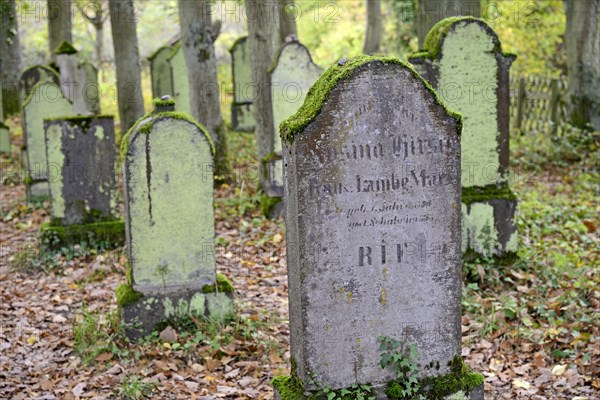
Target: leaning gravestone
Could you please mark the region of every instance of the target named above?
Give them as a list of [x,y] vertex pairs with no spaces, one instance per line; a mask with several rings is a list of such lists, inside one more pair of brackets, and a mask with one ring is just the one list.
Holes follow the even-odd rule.
[[234,97],[231,109],[231,113],[232,129],[239,131],[250,131],[254,130],[255,124],[253,109],[253,84],[249,48],[248,37],[244,36],[236,40],[230,49],[232,65],[233,91]]
[[114,122],[112,116],[75,116],[46,119],[44,123],[51,202],[51,221],[42,227],[42,243],[50,247],[59,247],[85,242],[97,242],[111,247],[124,244],[124,221],[117,218],[118,212],[116,201],[118,195],[114,167]]
[[503,52],[497,35],[485,21],[468,17],[455,17],[443,20],[432,28],[425,41],[425,51],[414,55],[410,59],[437,90],[445,104],[463,115],[464,125],[461,141],[463,162],[462,173],[463,251],[473,251],[488,256],[506,256],[516,252],[517,238],[515,215],[517,204],[516,197],[509,187],[509,69],[516,56]]
[[187,75],[187,68],[183,50],[181,48],[181,43],[174,46],[172,52],[167,60],[169,65],[171,77],[173,95],[178,105],[178,111],[188,114],[191,114],[189,86]]
[[23,104],[28,97],[33,87],[40,82],[53,82],[57,85],[60,85],[60,77],[55,70],[48,66],[40,65],[36,65],[27,69],[22,73],[18,83],[20,104]]
[[80,62],[77,66],[75,73],[77,85],[75,92],[74,103],[74,113],[80,115],[96,115],[100,114],[100,101],[98,81],[98,72],[95,66],[89,62]]
[[161,322],[192,316],[226,319],[232,312],[232,286],[224,277],[215,275],[214,242],[215,238],[213,196],[213,147],[207,132],[196,122],[184,114],[173,111],[173,100],[155,101],[156,111],[148,117],[140,119],[124,139],[122,152],[124,161],[124,188],[127,242],[131,268],[127,283],[117,289],[117,301],[122,309],[126,332],[131,338],[146,335]]
[[49,195],[47,160],[45,144],[44,119],[73,115],[73,104],[63,96],[61,88],[54,83],[48,82],[40,82],[33,87],[29,96],[23,104],[22,113],[22,119],[24,130],[25,158],[26,170],[24,176],[29,201],[42,200]]
[[282,122],[296,112],[303,103],[310,88],[321,74],[321,70],[313,61],[309,51],[306,47],[296,40],[288,42],[281,47],[273,64],[269,70],[272,90],[272,104],[275,136],[274,141],[274,151],[267,160],[263,160],[264,165],[268,168],[269,186],[263,188],[268,197],[283,197],[283,168],[281,160],[282,143],[279,134],[279,127]]
[[79,88],[77,87],[76,72],[78,62],[77,55],[78,51],[67,41],[63,41],[54,51],[56,55],[57,65],[58,65],[61,84],[64,96],[73,102],[75,98],[75,94]]
[[482,376],[462,367],[461,346],[460,116],[445,109],[431,88],[415,71],[397,59],[362,56],[330,68],[316,83],[299,111],[280,126],[284,146],[284,180],[285,184],[291,355],[295,369],[292,376],[275,378],[273,383],[279,395],[306,394],[324,387],[335,389],[349,388],[355,384],[368,384],[377,392],[377,399],[387,399],[383,392],[387,385],[392,385],[396,375],[392,368],[382,368],[378,338],[386,337],[416,348],[419,372],[426,398],[436,382],[460,378],[461,384],[453,387],[453,392],[471,392],[471,399],[483,399]]
[[162,46],[148,58],[150,65],[153,98],[159,98],[166,95],[173,95],[170,67],[169,68],[168,57],[173,53],[173,46]]

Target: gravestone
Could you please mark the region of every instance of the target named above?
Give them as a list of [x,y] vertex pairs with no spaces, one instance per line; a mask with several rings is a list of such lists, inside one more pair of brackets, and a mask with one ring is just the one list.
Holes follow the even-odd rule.
[[24,179],[27,189],[28,201],[42,200],[49,195],[47,161],[47,157],[45,145],[44,120],[46,119],[73,115],[73,104],[63,96],[61,88],[53,82],[39,82],[32,89],[30,94],[23,104],[22,113],[22,121],[24,129],[24,152],[26,167]]
[[112,116],[75,116],[50,119],[44,120],[46,148],[48,163],[48,173],[51,202],[51,222],[42,226],[42,238],[43,244],[59,248],[65,245],[77,244],[84,241],[88,243],[102,243],[110,248],[124,244],[124,221],[117,218],[118,212],[117,205],[118,191],[115,178],[114,136],[114,121]]
[[0,153],[10,154],[11,151],[9,127],[4,123],[4,113],[2,105],[2,90],[0,90]]
[[425,51],[411,56],[410,60],[438,92],[445,104],[463,115],[464,123],[461,145],[462,149],[463,251],[472,251],[488,256],[507,256],[515,253],[517,248],[517,234],[515,220],[517,205],[516,197],[509,187],[509,69],[516,56],[503,52],[497,35],[485,21],[469,17],[455,17],[443,20],[432,28],[425,41]]
[[170,67],[168,61],[168,57],[173,53],[173,46],[162,46],[149,57],[151,77],[153,98],[159,98],[166,95],[173,96]]
[[127,283],[117,289],[117,300],[123,312],[123,319],[128,337],[138,337],[146,335],[162,321],[190,317],[228,318],[232,310],[232,286],[224,277],[215,275],[214,241],[215,237],[213,196],[213,145],[207,132],[190,117],[174,110],[173,100],[155,101],[155,113],[139,120],[123,140],[125,216],[127,245],[131,268]]
[[169,65],[171,77],[173,96],[178,105],[178,111],[191,115],[189,86],[187,74],[187,68],[183,51],[179,42],[178,44],[173,47],[173,50],[167,60]]
[[249,49],[248,37],[244,36],[236,40],[230,49],[232,69],[233,89],[234,97],[231,108],[231,117],[232,129],[238,131],[253,131],[255,126],[253,110],[253,98],[252,72]]
[[41,65],[36,65],[27,69],[22,73],[18,83],[20,104],[24,104],[25,101],[29,96],[33,87],[40,82],[54,82],[55,84],[60,86],[60,78],[57,72],[49,66]]
[[56,55],[56,60],[59,70],[61,86],[64,96],[72,102],[75,100],[76,93],[78,90],[76,76],[76,71],[78,62],[77,55],[78,51],[67,41],[63,41],[54,51]]
[[[383,392],[387,384],[395,378],[395,370],[381,367],[378,339],[383,336],[416,348],[420,378],[435,381],[454,373],[449,364],[461,363],[461,317],[460,116],[445,109],[427,83],[406,64],[396,59],[361,56],[350,61],[343,60],[326,71],[316,83],[299,111],[280,126],[283,141],[291,355],[295,369],[292,377],[274,379],[274,385],[279,395],[298,387],[298,379],[307,393],[325,387],[338,390],[357,384],[370,384],[377,393],[377,399],[387,399]],[[467,379],[472,398],[482,399],[482,376],[469,372]]]
[[262,187],[268,197],[283,197],[283,168],[281,160],[282,143],[279,134],[279,127],[282,122],[296,112],[303,103],[310,88],[321,74],[321,70],[313,61],[309,51],[306,47],[296,40],[292,40],[283,45],[280,49],[269,71],[272,89],[272,103],[275,138],[274,139],[274,151],[264,163],[268,169],[269,187]]
[[74,113],[80,115],[100,115],[100,101],[98,81],[98,72],[95,66],[89,62],[80,62],[77,67],[76,74],[76,79],[77,85],[74,98]]

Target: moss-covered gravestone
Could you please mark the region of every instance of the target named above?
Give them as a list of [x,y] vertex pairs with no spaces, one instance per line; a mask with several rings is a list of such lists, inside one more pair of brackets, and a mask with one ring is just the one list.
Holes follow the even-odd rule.
[[283,197],[283,178],[281,157],[282,145],[279,133],[279,127],[282,122],[296,112],[303,103],[310,88],[321,74],[321,70],[312,60],[309,50],[298,41],[293,40],[288,42],[281,47],[273,64],[269,70],[273,90],[272,101],[275,138],[274,139],[274,153],[268,156],[269,160],[263,160],[269,176],[269,187],[262,188],[269,197]]
[[53,82],[38,82],[31,90],[30,94],[23,104],[22,113],[22,122],[24,129],[25,161],[26,169],[24,174],[24,179],[27,189],[27,196],[30,201],[41,200],[49,196],[48,177],[48,168],[44,129],[44,119],[73,115],[73,104],[63,96],[61,88]]
[[117,289],[117,300],[121,308],[127,334],[131,337],[139,337],[147,334],[162,322],[173,322],[193,316],[197,318],[209,316],[219,319],[226,319],[232,312],[232,287],[222,276],[216,277],[214,250],[215,231],[214,224],[212,164],[214,150],[208,134],[200,125],[185,114],[173,111],[172,100],[155,102],[157,108],[154,113],[139,120],[124,139],[124,186],[127,241],[130,263],[128,282]]
[[232,72],[234,97],[231,109],[231,121],[233,130],[242,131],[254,131],[255,123],[253,112],[253,87],[252,72],[250,60],[248,37],[244,36],[236,40],[230,49],[232,65]]
[[[460,199],[460,116],[445,109],[430,86],[412,69],[397,59],[364,56],[348,61],[344,60],[327,70],[314,85],[300,110],[280,126],[284,146],[284,169],[292,376],[275,378],[273,382],[280,398],[302,399],[302,394],[328,387],[337,390],[367,383],[377,394],[377,399],[389,399],[384,393],[405,384],[415,388],[416,382],[397,381],[394,367],[381,368],[381,340],[398,342],[391,349],[417,369],[422,392],[427,399],[440,399],[459,392],[469,393],[471,399],[483,399],[482,376],[469,371],[461,359],[461,228]],[[412,360],[409,349],[412,345],[416,350]]]
[[183,50],[181,48],[181,43],[174,46],[172,51],[167,60],[169,65],[173,93],[172,94],[177,103],[178,110],[184,113],[191,114],[189,86],[187,74],[187,68]]
[[77,64],[76,77],[77,86],[75,91],[74,104],[74,113],[80,115],[96,115],[100,114],[100,101],[98,81],[98,72],[95,66],[89,62],[81,62]]
[[115,138],[113,116],[75,116],[46,119],[44,123],[51,203],[51,222],[42,226],[42,240],[44,245],[51,247],[59,247],[85,242],[89,244],[102,244],[106,247],[122,246],[125,237],[124,222],[117,218],[118,211],[116,201],[118,197],[114,166],[115,162],[114,151]]
[[31,92],[32,88],[38,83],[43,82],[52,82],[60,86],[60,78],[57,72],[49,66],[41,65],[36,65],[27,69],[22,73],[18,83],[20,103],[23,105]]
[[432,28],[425,41],[425,51],[411,56],[410,60],[438,92],[445,104],[462,114],[465,121],[461,142],[462,149],[463,251],[474,251],[484,255],[506,256],[517,251],[517,238],[515,215],[518,200],[509,187],[509,69],[516,56],[503,53],[497,34],[482,20],[466,17],[454,17],[443,20]]
[[162,46],[153,53],[148,59],[150,63],[150,68],[152,87],[152,93],[154,98],[159,98],[166,95],[172,96],[173,92],[171,78],[171,73],[168,61],[169,56],[173,53],[173,46]]

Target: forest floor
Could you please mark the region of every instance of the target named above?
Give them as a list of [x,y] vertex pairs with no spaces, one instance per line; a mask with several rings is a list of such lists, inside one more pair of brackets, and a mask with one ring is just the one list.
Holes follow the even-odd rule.
[[[177,327],[177,337],[166,343],[157,333],[137,343],[127,341],[119,330],[114,289],[125,280],[124,268],[127,259],[123,250],[103,251],[88,243],[56,253],[41,252],[37,244],[40,224],[48,219],[48,204],[30,205],[24,201],[24,188],[10,172],[15,163],[7,158],[2,161],[0,263],[0,398],[5,399],[272,399],[271,378],[289,372],[290,365],[284,223],[263,218],[258,209],[259,198],[254,189],[252,135],[232,133],[231,154],[235,154],[235,182],[216,189],[217,269],[231,278],[235,286],[236,319],[225,326],[198,321],[197,326]],[[492,260],[480,259],[465,264],[463,299],[463,356],[472,369],[485,375],[486,399],[550,399],[591,400],[600,398],[600,250],[598,228],[600,178],[586,160],[581,159],[569,165],[525,173],[512,185],[519,196],[520,261],[500,266]]]

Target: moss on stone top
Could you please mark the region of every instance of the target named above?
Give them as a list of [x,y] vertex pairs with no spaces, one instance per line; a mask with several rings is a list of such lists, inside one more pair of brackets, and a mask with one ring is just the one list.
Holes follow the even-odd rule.
[[232,293],[236,290],[233,285],[229,279],[223,274],[217,273],[216,278],[216,283],[211,285],[203,285],[202,292],[206,294],[209,293],[216,293],[214,292],[223,293]]
[[33,86],[29,94],[25,100],[22,105],[22,109],[23,108],[30,103],[39,87],[47,85],[53,86],[57,88],[57,89],[60,93],[62,98],[70,103],[72,103],[70,100],[62,95],[62,90],[56,83],[48,81],[40,81]]
[[352,76],[357,69],[362,66],[371,63],[396,64],[402,66],[411,72],[416,78],[422,82],[426,89],[432,93],[437,104],[441,105],[451,117],[455,118],[458,135],[462,130],[462,116],[450,110],[444,105],[435,91],[410,65],[396,58],[392,57],[370,56],[362,55],[347,61],[342,65],[337,63],[330,67],[315,83],[309,91],[303,104],[295,114],[281,123],[280,127],[281,137],[283,142],[293,143],[295,135],[302,131],[312,122],[316,119],[320,112],[331,91],[343,80]]
[[72,44],[67,41],[63,41],[54,51],[54,53],[58,55],[63,54],[74,54],[78,53],[78,50],[73,47]]
[[169,97],[168,99],[154,98],[152,101],[153,105],[155,109],[161,107],[175,106],[176,105],[176,101],[172,98]]
[[514,192],[510,189],[507,183],[504,183],[500,185],[491,184],[493,185],[480,186],[464,187],[462,189],[462,203],[468,206],[476,202],[480,202],[497,199],[502,199],[512,201],[516,201],[517,197]]
[[105,118],[114,119],[114,116],[110,115],[78,115],[74,116],[67,116],[47,118],[43,119],[46,121],[62,121],[75,122],[75,123],[83,121],[90,121],[96,119],[103,119]]
[[247,40],[248,38],[248,36],[242,36],[235,40],[231,47],[229,48],[229,52],[232,53],[238,45],[242,42]]
[[35,69],[43,69],[49,73],[53,75],[54,75],[57,80],[61,78],[60,77],[58,73],[52,66],[48,65],[35,65],[26,69],[21,73],[21,77],[20,79],[29,71]]
[[166,49],[172,50],[172,46],[167,45],[159,47],[154,53],[153,53],[148,57],[147,58],[148,61],[152,61],[157,57],[160,52]]
[[170,54],[168,55],[167,60],[168,61],[175,57],[176,53],[177,54],[181,47],[182,46],[181,41],[180,41],[175,44],[176,45],[171,46],[172,50]]
[[128,284],[120,284],[115,291],[115,295],[117,303],[119,307],[123,307],[127,306],[136,302],[144,296],[143,293],[134,290],[132,286]]

